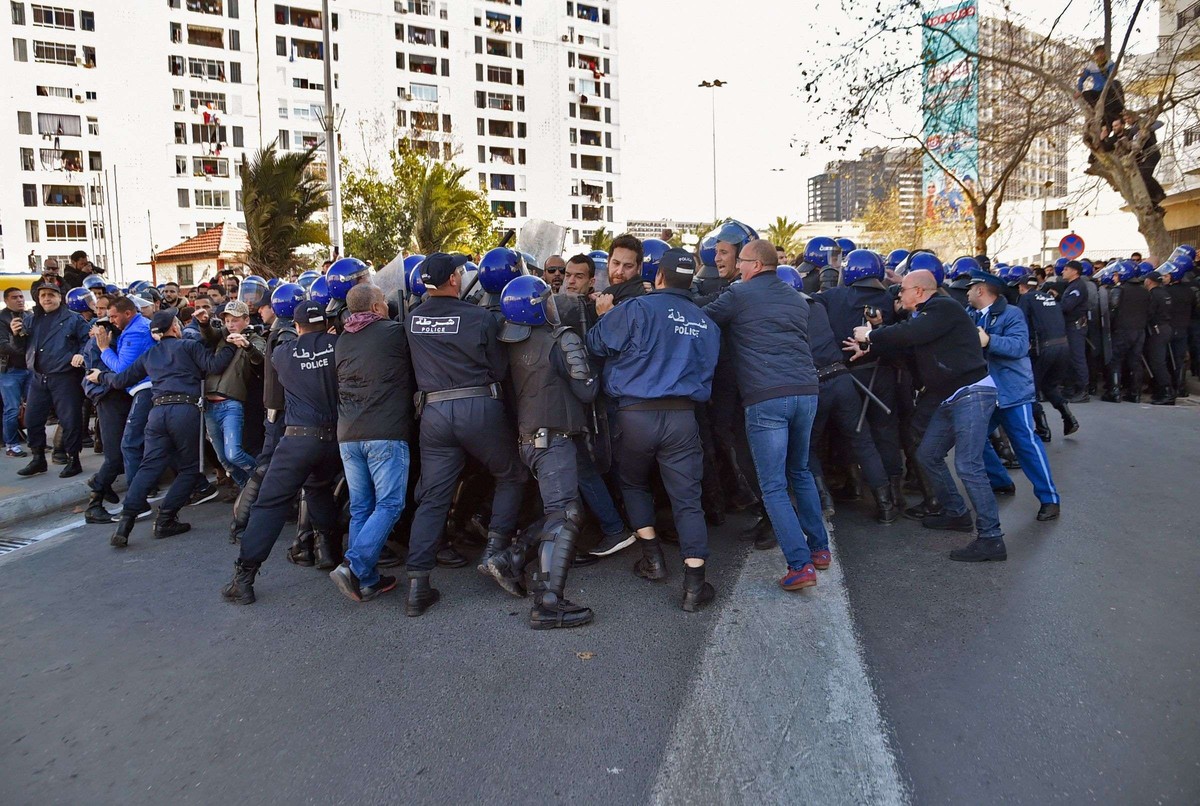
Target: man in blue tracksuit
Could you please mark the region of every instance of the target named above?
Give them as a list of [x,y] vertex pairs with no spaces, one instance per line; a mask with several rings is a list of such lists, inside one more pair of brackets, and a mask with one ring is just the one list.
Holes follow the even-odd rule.
[[[131,366],[156,343],[150,332],[150,320],[143,316],[136,304],[128,298],[119,298],[110,305],[109,320],[121,331],[114,347],[110,332],[95,331],[96,344],[101,352],[102,370],[117,373],[123,372]],[[132,400],[120,442],[123,465],[127,484],[136,476],[144,451],[145,432],[152,405],[151,378],[143,377],[124,390],[131,396]]]
[[654,506],[648,480],[656,461],[670,501],[685,567],[683,609],[691,612],[705,605],[716,594],[705,578],[704,564],[708,554],[707,529],[701,504],[703,457],[694,405],[711,397],[712,378],[720,347],[720,330],[692,301],[690,289],[697,268],[693,257],[682,249],[670,249],[661,258],[653,293],[628,299],[616,306],[604,295],[596,302],[600,321],[586,334],[589,353],[605,359],[602,390],[616,402],[620,480],[631,526],[637,531],[643,555],[633,570],[645,579],[662,580],[667,574],[661,543],[654,530]]
[[[1041,505],[1037,517],[1039,521],[1053,520],[1059,516],[1060,499],[1052,478],[1048,459],[1041,440],[1035,435],[1033,413],[1035,394],[1034,376],[1029,358],[1030,339],[1028,326],[1020,309],[1007,303],[1005,296],[1006,285],[1000,278],[982,271],[972,271],[967,297],[980,334],[989,373],[997,388],[997,407],[992,416],[990,427],[1003,426],[1024,471],[1031,482]],[[984,463],[993,489],[1002,494],[1014,490],[1013,482],[991,444],[985,446]]]

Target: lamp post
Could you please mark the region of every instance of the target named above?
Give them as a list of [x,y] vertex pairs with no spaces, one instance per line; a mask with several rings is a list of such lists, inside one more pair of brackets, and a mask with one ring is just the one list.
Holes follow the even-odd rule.
[[1046,180],[1043,187],[1043,201],[1041,226],[1042,232],[1042,245],[1040,257],[1040,262],[1044,265],[1047,261],[1047,254],[1048,250],[1047,241],[1047,222],[1046,217],[1048,196],[1054,184],[1053,180]]
[[717,220],[717,171],[716,148],[715,115],[715,89],[725,86],[728,82],[718,79],[712,80],[702,80],[697,87],[710,89],[710,94],[712,121],[712,154],[713,176],[713,220]]

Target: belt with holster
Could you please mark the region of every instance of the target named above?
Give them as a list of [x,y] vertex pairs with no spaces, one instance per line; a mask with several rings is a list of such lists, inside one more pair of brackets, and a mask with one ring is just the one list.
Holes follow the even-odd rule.
[[849,371],[848,367],[844,363],[838,362],[817,369],[818,382],[822,382],[832,378],[836,377]]
[[428,392],[417,392],[414,396],[414,401],[417,419],[421,416],[425,406],[429,403],[485,397],[498,400],[501,398],[502,388],[498,382],[487,385]]
[[694,410],[696,402],[686,397],[668,397],[659,399],[647,400],[620,408],[620,411],[661,411]]
[[1054,346],[1065,345],[1068,343],[1068,338],[1064,336],[1048,340],[1044,342],[1040,342],[1040,347],[1045,348]]
[[531,434],[523,434],[518,436],[518,445],[530,445],[540,449],[549,448],[551,441],[556,438],[561,437],[571,438],[580,432],[569,432],[556,429],[541,428]]
[[316,438],[322,441],[331,442],[336,440],[336,427],[332,426],[319,426],[315,427],[295,426],[286,426],[284,435],[290,437],[303,437]]
[[159,406],[177,404],[183,404],[195,406],[198,408],[203,408],[203,400],[197,396],[182,394],[165,394],[153,399],[152,406]]

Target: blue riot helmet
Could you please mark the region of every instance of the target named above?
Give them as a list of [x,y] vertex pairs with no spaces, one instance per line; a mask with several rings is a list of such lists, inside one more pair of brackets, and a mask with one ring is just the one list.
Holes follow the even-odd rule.
[[1144,277],[1156,271],[1156,267],[1149,261],[1141,261],[1136,268],[1136,277]]
[[425,255],[416,254],[406,256],[403,260],[404,271],[406,276],[410,276],[413,269],[419,266],[424,259]]
[[1007,266],[1001,269],[1001,278],[1005,280],[1008,285],[1013,286],[1024,284],[1029,278],[1034,277],[1034,273],[1029,267],[1017,265],[1015,266]]
[[103,293],[106,285],[104,280],[100,275],[94,274],[90,274],[85,276],[82,282],[82,287],[97,293]]
[[479,265],[479,283],[487,293],[500,294],[511,280],[526,273],[522,255],[515,250],[504,247],[497,247],[487,252],[482,258]]
[[849,286],[861,281],[874,279],[881,282],[885,276],[885,270],[883,262],[879,255],[866,249],[856,249],[847,254],[842,271],[842,284]]
[[1160,280],[1165,277],[1172,276],[1172,272],[1178,267],[1169,261],[1166,261],[1156,268],[1152,273],[1157,274]]
[[729,220],[708,233],[705,238],[714,238],[714,247],[716,242],[726,242],[739,248],[748,242],[759,238],[757,232],[747,225],[734,219]]
[[104,288],[105,293],[110,296],[117,295],[121,293],[121,289],[117,285],[113,284],[106,284]]
[[137,280],[130,284],[127,289],[126,294],[133,296],[141,296],[143,291],[150,286],[150,282],[143,280]]
[[148,283],[137,295],[148,301],[155,306],[159,306],[163,301],[163,297],[160,291]]
[[79,287],[68,290],[65,297],[67,309],[77,313],[94,312],[95,310],[96,301],[94,293],[88,288]]
[[255,312],[264,298],[270,293],[266,280],[259,275],[249,275],[240,282],[236,298],[246,304],[251,312]]
[[843,237],[836,237],[835,241],[842,251],[843,258],[851,252],[856,250],[857,246],[851,239]]
[[945,272],[942,263],[933,252],[922,251],[909,255],[907,273],[920,270],[930,271],[934,275],[937,285],[941,286],[945,278]]
[[983,267],[976,258],[969,256],[961,256],[953,261],[950,265],[947,275],[952,281],[969,276],[974,271],[984,271]]
[[277,317],[288,319],[293,318],[296,307],[307,298],[305,289],[297,283],[282,283],[273,290],[270,298],[272,310]]
[[1115,286],[1118,278],[1117,266],[1110,266],[1103,269],[1098,273],[1097,278],[1100,285],[1110,287]]
[[1053,269],[1055,276],[1062,276],[1063,269],[1069,261],[1069,259],[1065,257],[1060,257],[1054,262]]
[[707,236],[700,242],[699,255],[700,261],[703,266],[715,268],[716,246],[717,240],[715,236]]
[[1190,254],[1186,249],[1180,247],[1173,251],[1171,255],[1168,259],[1169,262],[1181,268],[1180,276],[1181,275],[1194,269],[1194,256]]
[[776,268],[777,276],[786,283],[794,288],[798,291],[803,291],[803,277],[795,267],[790,265],[781,265]]
[[544,325],[549,320],[558,321],[557,313],[552,310],[553,300],[551,288],[543,279],[532,275],[522,275],[511,280],[503,289],[500,303],[501,311],[507,321],[520,325],[533,326]]
[[908,250],[901,249],[891,250],[884,261],[885,269],[896,271],[900,265],[910,254]]
[[320,271],[310,270],[300,274],[295,282],[303,288],[306,294],[316,279],[323,276]]
[[338,260],[331,265],[326,272],[325,276],[328,286],[328,290],[333,299],[344,300],[350,289],[363,278],[369,276],[370,269],[363,261],[350,257],[346,257]]
[[641,271],[641,280],[653,284],[657,275],[660,261],[662,257],[671,247],[667,242],[656,238],[648,238],[643,241],[643,259]]
[[1189,244],[1182,244],[1176,248],[1175,252],[1185,252],[1194,262],[1196,258],[1197,252],[1196,248]]
[[326,276],[322,275],[315,280],[308,289],[307,296],[310,301],[316,302],[322,306],[327,306],[333,297],[328,286],[328,280]]
[[835,240],[827,236],[818,236],[809,240],[805,248],[803,257],[804,261],[818,268],[834,267],[839,268],[841,260],[841,248]]
[[1081,265],[1081,274],[1084,276],[1093,276],[1094,272],[1094,266],[1090,260],[1082,259],[1078,261]]
[[272,292],[284,282],[278,277],[275,277],[268,279],[267,284],[268,289]]
[[408,276],[408,288],[411,294],[415,296],[423,296],[427,293],[427,288],[422,280],[419,265],[413,267]]
[[525,265],[527,271],[535,271],[539,277],[541,274],[541,267],[536,258],[533,254],[526,252],[522,252],[521,255],[524,261]]
[[1138,277],[1138,266],[1130,260],[1122,260],[1115,265],[1118,280],[1123,283],[1128,282]]

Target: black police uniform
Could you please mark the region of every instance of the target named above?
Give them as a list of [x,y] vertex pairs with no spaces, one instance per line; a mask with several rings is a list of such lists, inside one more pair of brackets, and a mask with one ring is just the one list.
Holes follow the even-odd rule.
[[1031,336],[1031,356],[1036,395],[1033,407],[1034,417],[1040,438],[1047,439],[1049,432],[1040,398],[1044,397],[1062,416],[1066,433],[1072,433],[1078,425],[1061,392],[1063,382],[1069,369],[1070,359],[1066,324],[1057,300],[1044,291],[1034,289],[1020,296],[1018,306],[1028,322]]
[[1168,363],[1168,355],[1169,345],[1172,338],[1172,299],[1167,289],[1160,284],[1149,290],[1149,302],[1147,318],[1147,334],[1145,348],[1145,356],[1151,372],[1155,393],[1151,403],[1174,401],[1173,383]]
[[[893,298],[878,280],[861,280],[850,286],[840,286],[823,291],[814,298],[825,307],[836,343],[840,345],[852,337],[855,328],[867,324],[865,313],[867,308],[875,308],[882,317],[884,326],[896,322]],[[900,498],[901,481],[904,473],[898,419],[873,403],[868,404],[864,394],[859,396],[862,402],[859,407],[867,406],[866,419],[885,470],[893,486],[894,498]],[[854,375],[876,395],[892,412],[896,412],[896,361],[869,355],[865,361],[855,362],[851,367]]]
[[455,298],[430,295],[408,318],[409,343],[421,406],[419,440],[421,471],[417,489],[417,507],[411,527],[407,565],[411,580],[426,576],[435,564],[435,554],[467,454],[478,460],[496,480],[488,535],[510,540],[515,531],[527,474],[516,453],[516,438],[505,412],[500,385],[507,373],[507,354],[497,338],[499,327],[495,316],[486,309]]
[[336,336],[321,331],[307,333],[278,346],[272,354],[272,362],[285,391],[285,430],[275,449],[241,541],[239,564],[244,569],[255,569],[266,560],[284,525],[293,499],[303,489],[311,518],[316,531],[328,534],[335,528],[337,519],[332,482],[341,465],[336,433],[337,415],[337,373],[334,355]]
[[[592,620],[592,610],[569,602],[564,596],[567,574],[573,561],[582,518],[579,496],[579,465],[587,450],[578,443],[589,424],[585,405],[594,402],[600,387],[579,335],[569,327],[544,325],[533,327],[505,323],[499,338],[508,344],[508,356],[517,406],[518,436],[521,459],[536,477],[546,517],[545,525],[537,535],[540,572],[534,575],[535,602],[530,613],[530,624],[534,629],[579,626]],[[521,595],[520,579],[527,555],[524,540],[488,560],[488,570],[506,590]]]
[[1089,381],[1086,344],[1088,300],[1087,280],[1081,276],[1068,284],[1060,296],[1059,301],[1066,325],[1072,382],[1075,393],[1081,395],[1086,393]]
[[26,425],[29,446],[36,460],[43,455],[46,448],[45,424],[52,410],[57,414],[63,435],[63,450],[76,462],[81,449],[83,433],[82,406],[84,395],[82,385],[84,370],[71,365],[72,356],[82,353],[88,339],[89,325],[80,315],[69,310],[64,303],[52,313],[46,313],[36,307],[34,315],[23,318],[24,334],[13,338],[14,345],[25,348],[27,366],[32,372],[26,407]]
[[1177,281],[1172,280],[1166,289],[1171,299],[1171,325],[1172,333],[1169,345],[1170,354],[1172,361],[1172,385],[1177,396],[1187,397],[1186,374],[1189,327],[1194,313],[1195,299],[1191,289]]
[[970,281],[969,277],[964,276],[951,281],[946,287],[947,294],[965,308],[969,308],[968,289]]
[[1113,354],[1108,369],[1111,386],[1125,389],[1124,399],[1132,403],[1140,400],[1144,376],[1143,352],[1145,341],[1149,307],[1149,293],[1140,278],[1123,283],[1110,294],[1112,308]]
[[125,546],[136,516],[149,509],[146,497],[167,467],[173,467],[177,474],[161,504],[155,527],[156,535],[186,531],[186,526],[177,522],[174,517],[188,501],[194,488],[204,480],[199,465],[201,453],[203,384],[209,374],[224,372],[234,357],[236,347],[227,344],[214,354],[197,341],[164,336],[159,342],[144,353],[127,369],[119,373],[101,373],[101,381],[114,389],[123,389],[149,376],[151,383],[152,406],[146,425],[144,454],[134,477],[130,479],[117,529],[111,542],[116,548]]
[[[835,337],[824,305],[811,304],[809,308],[808,335],[819,384],[818,405],[812,428],[814,437],[823,433],[827,425],[832,422],[840,436],[847,440],[865,479],[875,495],[878,506],[877,519],[883,523],[895,522],[897,515],[893,492],[876,446],[869,435],[857,426],[862,400],[844,362],[845,355]],[[823,510],[827,511],[832,507],[815,440],[810,443],[810,466],[821,497]]]

